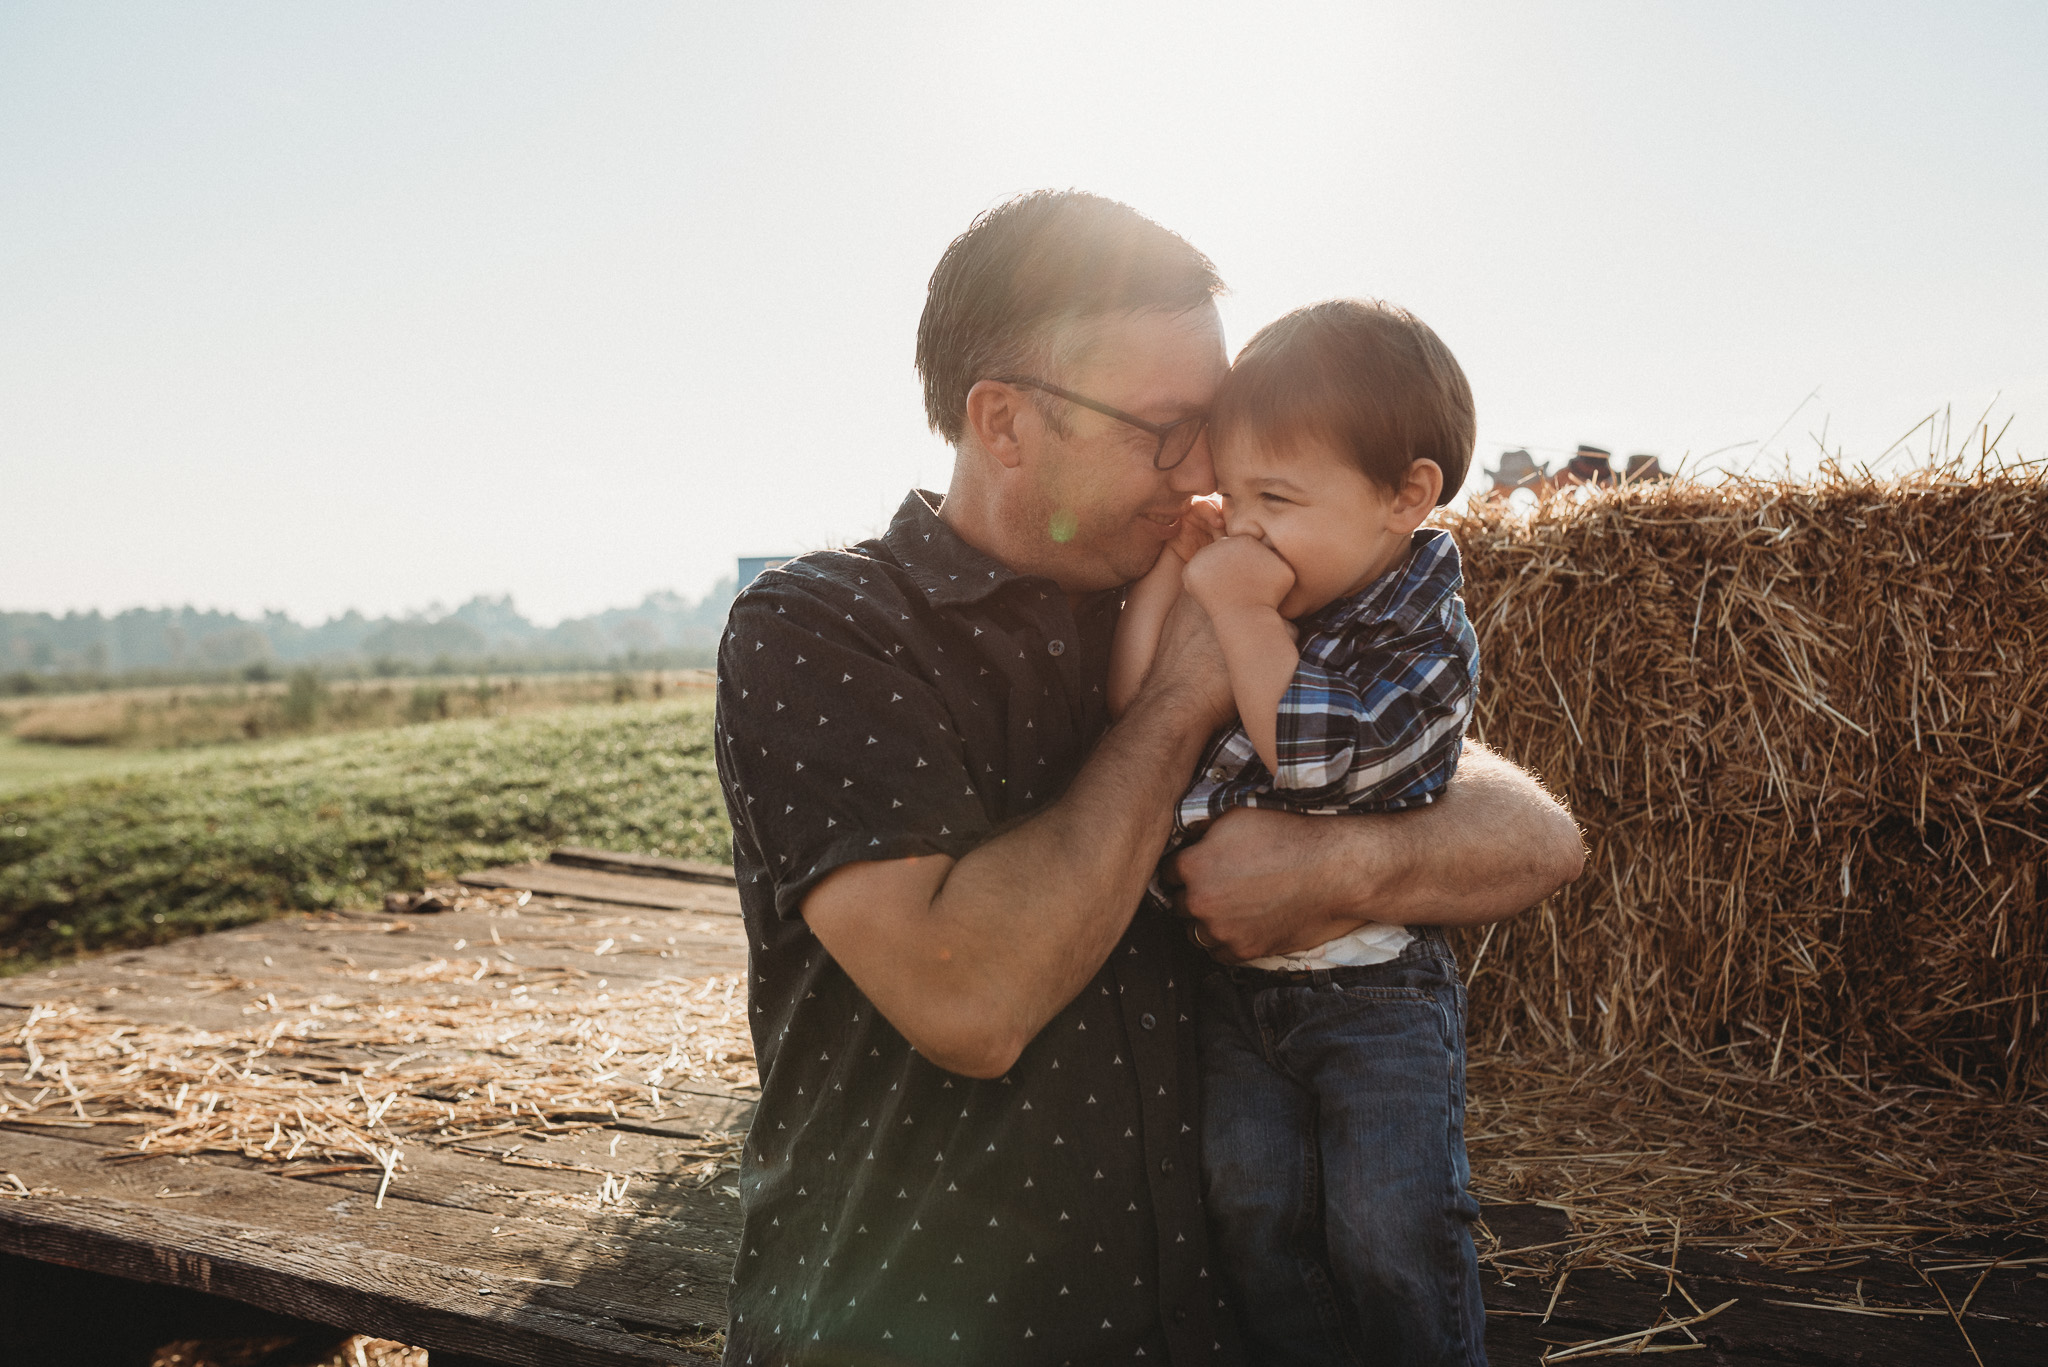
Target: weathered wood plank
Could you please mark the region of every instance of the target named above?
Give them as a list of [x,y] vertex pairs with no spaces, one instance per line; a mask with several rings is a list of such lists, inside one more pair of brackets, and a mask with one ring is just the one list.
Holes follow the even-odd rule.
[[[648,1316],[683,1315],[678,1324],[701,1322],[673,1304],[666,1267],[647,1264],[620,1275],[603,1249],[624,1241],[663,1252],[658,1260],[696,1280],[729,1272],[737,1220],[736,1203],[721,1193],[700,1191],[670,1164],[647,1160],[663,1140],[623,1135],[620,1156],[608,1157],[605,1135],[581,1144],[524,1145],[517,1155],[554,1166],[516,1166],[427,1146],[406,1146],[407,1164],[376,1207],[379,1173],[359,1170],[294,1178],[230,1155],[183,1156],[135,1161],[108,1161],[115,1151],[87,1130],[0,1130],[0,1170],[67,1197],[118,1200],[161,1209],[200,1209],[211,1217],[349,1239],[419,1256],[422,1246],[448,1253],[451,1266],[474,1266],[511,1276],[545,1265],[547,1278],[576,1284],[597,1273]],[[596,1194],[604,1173],[636,1177],[627,1202],[603,1205]],[[0,1201],[0,1218],[28,1197]]]
[[[672,1111],[647,1124],[654,1127],[639,1132],[673,1134],[689,1137],[710,1133],[735,1133],[749,1129],[753,1120],[756,1098],[752,1093],[737,1092],[693,1091],[679,1088],[672,1091],[673,1103]],[[633,1124],[619,1123],[611,1128],[630,1131],[639,1128]]]
[[233,1028],[271,991],[284,1001],[338,995],[365,1005],[395,999],[417,989],[367,980],[364,971],[408,968],[438,957],[482,957],[514,972],[494,976],[470,991],[498,995],[533,977],[567,970],[597,989],[599,981],[643,983],[739,971],[745,964],[744,932],[735,920],[714,912],[687,916],[608,905],[600,915],[539,906],[495,915],[456,912],[393,918],[378,914],[285,916],[247,928],[85,961],[0,983],[0,1009],[27,1010],[34,1004],[65,1000],[140,1022],[185,1023],[209,1029]]
[[[1855,1303],[1855,1281],[1846,1279],[1821,1296],[1743,1277],[1734,1259],[1716,1258],[1716,1272],[1735,1264],[1733,1276],[1681,1270],[1677,1281],[1702,1309],[1734,1299],[1735,1305],[1692,1330],[1706,1347],[1686,1362],[1800,1363],[1818,1367],[1974,1367],[1971,1342],[1984,1363],[2048,1362],[2048,1325],[1992,1317],[1978,1304],[1966,1320],[1968,1343],[1934,1292],[1922,1285],[1919,1298],[1900,1294],[1904,1288],[1863,1286],[1871,1314],[1823,1307],[1822,1300]],[[1637,1278],[1591,1269],[1573,1272],[1552,1307],[1552,1286],[1491,1284],[1487,1289],[1489,1358],[1499,1367],[1536,1363],[1543,1352],[1648,1328],[1658,1321],[1697,1313],[1678,1290],[1664,1298],[1665,1278],[1646,1272]],[[1660,1345],[1689,1343],[1686,1334],[1673,1330],[1652,1341]],[[1960,1306],[1971,1278],[1951,1293]],[[1902,1307],[1914,1313],[1884,1313],[1884,1307]]]
[[[641,1216],[662,1222],[656,1232],[662,1238],[688,1237],[711,1259],[728,1264],[738,1248],[739,1214],[729,1174],[701,1187],[678,1171],[690,1164],[700,1130],[689,1128],[700,1114],[724,1119],[740,1107],[733,1099],[703,1098],[704,1112],[679,1111],[658,1122],[544,1132],[532,1126],[445,1143],[405,1141],[403,1165],[386,1192],[385,1209],[409,1202],[480,1213],[498,1220],[536,1217],[566,1229],[593,1218],[608,1233]],[[144,1200],[165,1189],[208,1189],[214,1167],[375,1200],[382,1174],[369,1166],[341,1172],[324,1171],[317,1162],[301,1174],[230,1154],[148,1157],[131,1148],[137,1128],[111,1125],[61,1129],[0,1121],[0,1136],[36,1137],[90,1147],[104,1169],[75,1169],[67,1193]],[[605,1176],[631,1178],[630,1204],[605,1207],[592,1195]],[[0,1172],[12,1149],[0,1138]],[[537,1206],[536,1194],[570,1198]]]
[[734,886],[736,879],[731,865],[720,865],[626,852],[613,852],[571,846],[558,848],[551,853],[549,860],[553,864],[610,872]]
[[740,900],[731,886],[540,863],[494,867],[461,875],[460,882],[473,887],[518,889],[546,895],[560,895],[602,903],[733,916],[740,916]]
[[639,1367],[645,1364],[703,1361],[677,1345],[630,1333],[607,1318],[589,1317],[483,1294],[518,1286],[474,1277],[464,1286],[436,1263],[334,1240],[101,1201],[53,1200],[16,1203],[0,1217],[0,1250],[141,1281],[200,1289],[302,1318],[434,1349],[475,1352],[511,1367]]
[[[1732,1299],[1737,1304],[1694,1330],[1705,1348],[1687,1348],[1687,1363],[1836,1365],[1879,1367],[1975,1367],[1976,1361],[1937,1291],[1910,1264],[1880,1259],[1845,1273],[1795,1272],[1719,1253],[1683,1250],[1677,1262],[1677,1284],[1705,1309]],[[1676,1288],[1666,1297],[1666,1275],[1647,1267],[1635,1276],[1590,1269],[1573,1270],[1560,1293],[1555,1284],[1486,1277],[1489,1357],[1496,1367],[1534,1366],[1545,1351],[1647,1328],[1659,1320],[1692,1315],[1695,1309]],[[1958,1246],[1956,1251],[1979,1267],[1936,1276],[1955,1305],[1972,1307],[1965,1326],[1985,1363],[2048,1362],[2048,1284],[2025,1264],[1978,1278],[2002,1253],[2009,1257],[2041,1256],[2048,1246]],[[1538,1246],[1567,1234],[1570,1222],[1559,1211],[1533,1206],[1489,1206],[1483,1212],[1488,1226],[1508,1248]],[[1873,1313],[1858,1314],[1825,1305],[1856,1304],[1860,1298]],[[1675,1331],[1656,1338],[1658,1344],[1690,1342]]]
[[721,1321],[729,1254],[704,1248],[701,1230],[655,1214],[580,1217],[580,1226],[540,1215],[477,1212],[388,1197],[380,1212],[367,1192],[342,1196],[316,1183],[283,1179],[196,1160],[127,1165],[103,1164],[99,1147],[51,1136],[0,1133],[0,1170],[15,1172],[30,1188],[53,1188],[66,1194],[0,1201],[0,1251],[221,1295],[301,1317],[426,1346],[477,1353],[515,1365],[688,1362],[673,1344]]
[[[701,1159],[704,1136],[745,1128],[753,1099],[714,1088],[674,1091],[665,1111],[613,1130],[526,1127],[439,1145],[420,1135],[404,1141],[405,1163],[378,1209],[379,1173],[298,1164],[295,1178],[236,1153],[138,1158],[126,1151],[137,1131],[114,1125],[78,1129],[0,1124],[0,1170],[61,1195],[0,1200],[0,1247],[54,1263],[212,1293],[329,1323],[505,1364],[681,1362],[687,1342],[723,1322],[724,1291],[738,1237],[731,1177],[703,1185],[684,1170]],[[114,1019],[243,1032],[312,1001],[358,1010],[383,1004],[448,1006],[505,999],[520,984],[559,1001],[742,970],[746,944],[729,885],[563,866],[527,906],[396,917],[377,912],[287,916],[218,934],[62,966],[0,985],[8,1005],[76,1005]],[[408,1045],[336,1042],[294,1056],[305,1068],[360,1072],[422,1056]],[[631,1178],[623,1201],[600,1187],[607,1176]],[[438,959],[479,972],[418,974]]]

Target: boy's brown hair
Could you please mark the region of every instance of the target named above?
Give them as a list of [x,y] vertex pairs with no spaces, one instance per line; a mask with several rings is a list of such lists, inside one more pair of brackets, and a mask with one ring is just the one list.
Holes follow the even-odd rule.
[[1470,387],[1461,367],[1432,329],[1406,310],[1379,300],[1339,299],[1303,307],[1265,326],[1242,348],[1214,400],[1210,422],[1212,442],[1246,438],[1267,446],[1303,439],[1327,440],[1351,458],[1367,477],[1387,488],[1398,488],[1413,461],[1428,458],[1441,468],[1444,483],[1438,504],[1448,503],[1464,483],[1476,442],[1476,420]]

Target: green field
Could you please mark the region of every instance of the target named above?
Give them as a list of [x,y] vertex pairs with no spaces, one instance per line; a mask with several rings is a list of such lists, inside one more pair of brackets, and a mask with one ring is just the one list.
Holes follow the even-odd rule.
[[[152,943],[293,908],[315,909],[374,902],[386,890],[418,886],[428,875],[530,857],[564,842],[717,861],[730,858],[730,842],[715,775],[708,690],[665,701],[600,704],[525,716],[453,721],[186,752],[79,752],[17,744],[18,752],[53,750],[49,780],[0,792],[0,974],[89,949]],[[86,778],[56,772],[66,766],[114,765],[116,772]]]
[[95,746],[55,745],[23,741],[0,733],[0,802],[23,790],[74,779],[104,777],[162,768],[190,758],[177,753]]
[[[518,716],[596,702],[622,702],[710,686],[711,672],[697,669],[389,679],[325,679],[317,670],[301,669],[284,679],[250,682],[142,686],[53,694],[32,693],[0,698],[0,730],[25,745],[0,749],[0,788],[9,788],[12,771],[54,767],[61,774],[111,762],[86,758],[93,752],[136,752],[240,745],[251,741],[381,729],[449,719]],[[63,751],[74,752],[68,761],[53,757]]]

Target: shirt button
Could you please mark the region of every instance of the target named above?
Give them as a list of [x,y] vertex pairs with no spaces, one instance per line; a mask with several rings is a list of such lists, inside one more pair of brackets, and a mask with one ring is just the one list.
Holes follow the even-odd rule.
[[1162,1172],[1169,1174],[1173,1172],[1174,1168],[1174,1161],[1169,1157],[1161,1159],[1159,1167]]
[[1188,1319],[1188,1313],[1185,1308],[1174,1310],[1173,1317],[1174,1322],[1178,1325],[1184,1325]]
[[1141,1016],[1140,1023],[1143,1028],[1148,1031],[1154,1029],[1157,1023],[1154,1015],[1150,1013],[1146,1013]]
[[1063,655],[1066,648],[1064,641],[1060,640],[1053,640],[1048,643],[1049,653],[1055,657]]
[[1228,771],[1219,766],[1217,767],[1212,767],[1208,775],[1211,780],[1220,782],[1226,780],[1228,776]]

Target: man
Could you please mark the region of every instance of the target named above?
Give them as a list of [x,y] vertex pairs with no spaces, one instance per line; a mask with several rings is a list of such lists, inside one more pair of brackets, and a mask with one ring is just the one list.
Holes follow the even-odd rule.
[[1611,451],[1588,444],[1580,444],[1573,455],[1556,477],[1557,484],[1561,487],[1584,485],[1607,487],[1616,484],[1616,476],[1611,464]]
[[[732,1292],[727,1362],[1078,1363],[1142,1357],[1184,1363],[1238,1362],[1234,1325],[1207,1257],[1195,1150],[1193,991],[1206,963],[1169,917],[1134,913],[1169,830],[1171,808],[1211,731],[1232,714],[1227,679],[1200,609],[1176,609],[1143,688],[1119,722],[1108,723],[1103,688],[1121,588],[1151,566],[1194,496],[1214,485],[1200,420],[1225,366],[1212,265],[1184,241],[1122,205],[1079,193],[1036,193],[990,211],[950,246],[934,274],[917,344],[929,420],[957,451],[947,496],[913,492],[882,538],[768,571],[736,602],[721,649],[718,746],[751,945],[753,1031],[764,1084],[742,1171],[743,1235]],[[1478,922],[1513,914],[1578,871],[1577,830],[1526,776],[1480,751],[1436,806],[1400,816],[1332,820],[1241,810],[1180,856],[1174,873],[1194,936],[1235,960],[1323,941],[1369,918],[1400,923]]]
[[1498,470],[1486,471],[1492,483],[1485,496],[1490,501],[1508,499],[1516,490],[1527,489],[1541,496],[1553,487],[1547,468],[1536,462],[1526,448],[1502,452]]
[[1625,485],[1633,485],[1663,482],[1671,478],[1670,472],[1664,470],[1657,455],[1646,453],[1628,455],[1625,470],[1620,477],[1620,482]]

